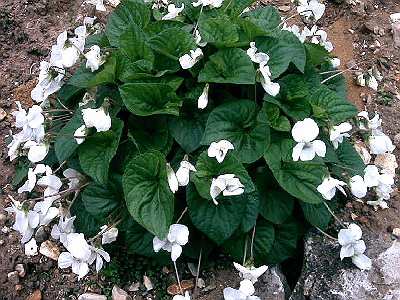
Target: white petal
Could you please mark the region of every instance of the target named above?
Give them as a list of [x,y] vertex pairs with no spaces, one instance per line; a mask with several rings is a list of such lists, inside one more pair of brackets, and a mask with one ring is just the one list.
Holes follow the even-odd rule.
[[173,244],[172,246],[171,253],[171,260],[175,262],[178,259],[182,252],[182,248],[181,246],[177,244]]
[[370,258],[363,254],[357,254],[359,255],[354,255],[352,258],[352,262],[358,267],[361,269],[370,270],[372,266],[372,262]]
[[230,287],[228,287],[223,290],[224,300],[246,300],[247,297],[246,296],[244,293],[238,290],[236,290]]
[[343,245],[340,251],[340,257],[343,261],[343,258],[348,257],[352,257],[354,254],[354,249],[352,245],[353,244],[346,244],[348,245]]
[[302,151],[305,145],[304,143],[299,143],[293,148],[292,155],[292,160],[294,161],[298,161],[300,157]]
[[29,242],[25,244],[25,255],[29,256],[33,256],[38,254],[38,249],[36,241],[33,237]]
[[324,142],[319,140],[313,140],[315,141],[311,142],[313,147],[314,148],[317,155],[321,157],[325,157],[326,151],[326,146]]
[[301,143],[299,142],[307,143],[312,141],[313,140],[317,137],[319,133],[319,129],[317,124],[313,119],[309,118],[306,118],[302,121],[300,121],[296,122],[291,131],[293,137],[296,142]]
[[153,240],[153,249],[156,253],[157,252],[167,243],[167,239],[166,238],[162,240],[161,241],[158,237],[154,237]]
[[188,241],[189,236],[189,232],[188,228],[184,225],[180,224],[172,224],[169,229],[169,234],[168,232],[167,239],[171,242],[175,242],[180,245],[185,245]]
[[362,231],[360,227],[356,224],[352,223],[353,224],[350,224],[348,228],[354,236],[356,240],[357,240],[361,239],[362,235]]
[[365,252],[366,248],[365,242],[362,240],[357,241],[354,245],[354,253],[357,254],[361,254]]
[[63,252],[59,255],[58,262],[58,267],[61,268],[67,268],[71,266],[74,259],[70,252]]
[[253,284],[250,280],[245,279],[240,282],[240,286],[239,291],[243,292],[246,296],[251,296],[255,291]]

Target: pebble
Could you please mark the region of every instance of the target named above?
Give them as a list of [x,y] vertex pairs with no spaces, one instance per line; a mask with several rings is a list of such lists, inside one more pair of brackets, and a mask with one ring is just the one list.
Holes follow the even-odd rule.
[[35,239],[37,242],[38,243],[42,243],[48,239],[49,238],[49,234],[48,233],[45,229],[44,226],[40,226],[42,227],[39,227],[35,234]]
[[200,288],[204,288],[206,286],[205,283],[204,279],[200,278],[198,278],[197,287]]
[[78,298],[78,300],[107,300],[107,296],[94,293],[83,293],[85,294],[81,294]]
[[400,47],[400,22],[394,22],[396,23],[392,23],[393,36],[394,40],[394,44],[396,47]]
[[393,141],[396,147],[400,149],[400,133],[399,133],[395,135]]
[[15,290],[18,291],[22,290],[22,285],[21,284],[17,284],[16,286],[15,284]]
[[139,291],[140,287],[140,282],[135,282],[137,283],[132,283],[128,288],[127,287],[128,291],[134,292]]
[[149,277],[144,275],[143,278],[143,283],[147,291],[149,291],[153,289],[154,288],[150,278]]
[[42,295],[40,290],[36,290],[35,292],[28,296],[25,300],[40,300],[42,299]]
[[115,300],[132,300],[131,296],[128,295],[128,293],[116,285],[114,285],[112,291],[112,299]]
[[14,285],[20,284],[19,283],[19,276],[17,271],[13,271],[7,274],[8,281]]
[[0,107],[0,121],[1,121],[5,118],[7,114],[4,109]]
[[394,228],[392,232],[392,234],[396,236],[398,238],[400,238],[400,228]]
[[381,153],[383,154],[378,154],[375,159],[374,164],[381,167],[385,171],[394,178],[395,176],[395,172],[398,165],[396,161],[396,157],[394,154],[390,153]]
[[26,272],[25,268],[23,264],[17,264],[15,267],[15,271],[19,272],[18,273],[19,277],[24,277],[26,273]]
[[47,241],[46,241],[41,244],[39,252],[43,255],[56,261],[57,261],[60,254],[60,248],[56,245],[52,244],[49,240]]
[[[167,289],[167,293],[171,295],[177,295],[181,294],[179,285],[177,284],[171,284]],[[181,282],[181,286],[183,293],[193,288],[194,287],[194,283],[192,281],[188,280],[182,280]]]

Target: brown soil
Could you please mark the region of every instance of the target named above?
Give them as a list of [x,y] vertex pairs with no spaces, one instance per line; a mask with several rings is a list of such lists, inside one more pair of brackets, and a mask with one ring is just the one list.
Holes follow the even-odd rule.
[[[382,99],[382,94],[366,87],[360,87],[355,85],[350,72],[345,73],[348,99],[361,110],[366,109],[372,114],[377,111],[383,120],[383,131],[392,138],[400,132],[400,99],[395,96],[399,94],[400,84],[400,76],[399,67],[400,51],[394,47],[389,14],[400,12],[399,2],[391,0],[364,0],[364,6],[347,4],[346,1],[324,1],[327,7],[323,19],[318,22],[328,33],[328,39],[333,42],[334,49],[333,53],[341,59],[341,69],[349,63],[357,63],[358,68],[364,71],[376,65],[383,75],[383,86],[387,97]],[[0,59],[2,68],[0,68],[0,107],[6,111],[7,115],[0,123],[0,135],[4,138],[14,129],[12,112],[15,108],[15,100],[20,101],[24,107],[32,106],[30,92],[37,82],[39,62],[47,56],[59,33],[66,29],[71,30],[82,23],[83,17],[96,15],[102,20],[106,20],[106,15],[95,11],[94,6],[89,4],[82,6],[83,0],[1,0],[0,5]],[[57,269],[57,263],[43,256],[25,257],[18,233],[7,229],[13,225],[13,216],[4,212],[4,207],[10,206],[7,193],[17,197],[16,189],[12,184],[14,163],[8,161],[6,145],[2,144],[0,148],[0,186],[2,190],[0,201],[0,287],[0,299],[24,299],[36,290],[41,290],[43,299],[76,299],[76,295],[86,291],[101,292],[102,277],[95,275],[90,275],[87,281],[74,282],[76,276],[68,270]],[[390,209],[376,211],[371,207],[361,205],[355,201],[343,207],[338,214],[342,220],[357,223],[384,237],[389,241],[392,237],[387,228],[400,227],[399,208],[399,195],[395,192],[389,203]],[[217,277],[206,279],[206,285],[215,285],[217,289],[202,298],[210,300],[222,298],[222,289],[228,285],[234,286],[238,281],[232,269],[216,272]],[[20,281],[18,286],[7,280],[7,274],[12,271],[18,263],[23,263],[28,273]],[[281,14],[290,14],[287,10],[290,0],[263,0],[263,4],[273,4]],[[380,47],[369,47],[379,40]],[[393,151],[399,158],[399,149]],[[88,281],[97,282],[89,287]],[[107,6],[108,12],[112,10],[112,6]],[[398,174],[396,174],[396,187],[398,180]],[[139,295],[134,299],[143,299]]]

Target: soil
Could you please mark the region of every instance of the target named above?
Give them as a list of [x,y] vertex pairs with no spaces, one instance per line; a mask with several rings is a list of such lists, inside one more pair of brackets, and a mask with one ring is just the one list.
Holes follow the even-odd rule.
[[[328,32],[328,38],[334,45],[333,54],[341,58],[341,69],[356,64],[357,69],[365,71],[374,66],[382,73],[383,79],[380,85],[381,89],[377,92],[369,88],[355,85],[352,71],[345,72],[348,100],[355,104],[359,110],[367,110],[371,114],[378,113],[383,120],[383,131],[393,139],[400,131],[400,54],[400,50],[394,46],[390,15],[400,11],[399,1],[387,0],[364,0],[350,5],[351,0],[325,0],[326,10],[323,18],[316,23]],[[15,101],[19,100],[24,107],[32,106],[30,91],[36,85],[40,61],[48,56],[52,45],[55,44],[57,36],[64,30],[71,31],[83,22],[83,17],[96,15],[100,21],[105,21],[107,15],[113,8],[108,4],[106,13],[95,11],[94,5],[86,4],[81,0],[1,0],[0,5],[0,92],[0,117],[3,109],[7,115],[0,121],[0,134],[4,139],[14,128],[14,118],[10,113],[16,109]],[[7,158],[7,147],[1,143],[0,150],[0,191],[0,299],[26,299],[31,294],[40,289],[42,299],[76,299],[78,295],[86,291],[102,293],[102,286],[107,285],[102,276],[92,273],[84,280],[77,282],[76,277],[71,271],[58,269],[55,261],[41,255],[26,258],[18,233],[12,230],[13,216],[5,212],[3,208],[11,206],[6,194],[19,198],[15,188],[11,183],[14,177],[14,163]],[[338,215],[343,221],[355,222],[384,237],[389,241],[392,237],[391,228],[400,227],[399,206],[400,197],[396,189],[389,201],[389,209],[376,211],[371,207],[353,201],[339,209]],[[222,270],[215,270],[214,275],[204,278],[207,286],[216,287],[213,291],[201,298],[207,300],[222,299],[222,288],[228,286],[235,286],[238,282],[236,272],[230,268]],[[289,6],[291,0],[262,0],[260,4],[273,4],[282,15],[290,15]],[[27,274],[20,278],[18,283],[12,281],[7,275],[14,270],[17,264],[23,264]],[[145,299],[139,293],[133,294],[135,299]],[[398,159],[400,150],[396,149],[394,153]],[[399,174],[397,172],[395,180],[397,186]]]

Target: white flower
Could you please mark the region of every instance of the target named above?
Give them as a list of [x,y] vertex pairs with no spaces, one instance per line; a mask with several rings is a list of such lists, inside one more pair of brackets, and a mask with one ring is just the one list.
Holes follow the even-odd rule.
[[319,128],[317,124],[312,118],[306,118],[302,121],[298,121],[293,127],[291,132],[294,139],[298,144],[293,148],[292,157],[293,161],[298,161],[299,159],[303,161],[307,161],[312,160],[315,156],[316,153],[319,156],[324,157],[326,152],[326,146],[323,141],[317,140],[313,140],[318,136],[319,132]]
[[239,290],[236,290],[230,287],[225,288],[223,291],[224,299],[227,300],[260,300],[260,298],[256,296],[251,296],[254,294],[255,290],[253,284],[250,280],[244,279],[246,280],[241,281],[240,284]]
[[220,163],[223,161],[228,151],[228,150],[232,149],[233,151],[234,147],[229,141],[225,140],[222,140],[218,142],[212,142],[209,147],[207,152],[209,157],[216,157],[217,161]]
[[354,196],[358,198],[364,198],[367,192],[367,186],[364,181],[362,177],[360,175],[356,175],[352,177],[351,177],[349,181],[351,191]]
[[54,239],[59,239],[62,244],[66,247],[68,244],[67,235],[74,232],[74,228],[73,223],[76,217],[77,216],[69,217],[69,213],[68,215],[60,217],[58,224],[53,225],[51,233],[51,237]]
[[261,61],[260,63],[260,67],[259,69],[262,75],[261,79],[261,83],[265,91],[272,96],[276,96],[279,92],[280,91],[280,87],[279,83],[276,83],[272,82],[270,78],[271,74],[269,70],[269,66],[267,65],[267,61]]
[[343,141],[343,137],[348,137],[350,136],[347,132],[351,130],[352,129],[352,125],[350,123],[346,122],[345,122],[335,126],[329,130],[330,138],[330,139],[333,144],[335,149],[337,149],[339,145],[339,143],[342,143]]
[[38,249],[36,241],[33,237],[29,242],[25,244],[25,255],[29,256],[33,256],[38,254]]
[[258,53],[256,53],[258,49],[256,48],[255,43],[256,42],[250,42],[250,47],[247,51],[247,54],[253,62],[258,63],[260,63],[264,61],[266,62],[270,59],[269,58],[268,54],[260,52]]
[[363,254],[356,254],[352,256],[352,262],[359,268],[365,270],[370,270],[372,266],[372,262],[370,258]]
[[203,109],[207,106],[208,102],[208,96],[209,88],[209,84],[207,83],[204,88],[202,93],[198,99],[198,107],[199,109]]
[[187,69],[191,68],[194,64],[200,60],[203,55],[201,48],[197,48],[196,50],[190,50],[190,54],[185,54],[179,58],[179,62],[181,66],[183,69]]
[[37,102],[43,102],[45,105],[47,97],[59,90],[63,84],[62,78],[63,79],[65,72],[61,67],[62,66],[52,69],[50,69],[51,63],[45,61],[41,61],[40,65],[39,82],[31,92],[31,98]]
[[[113,227],[109,229],[102,234],[102,244],[106,244],[111,243],[115,241],[116,241],[118,234],[118,228],[114,227]],[[109,226],[106,225],[104,225],[99,229],[104,230]]]
[[324,12],[325,8],[325,4],[321,4],[316,0],[311,0],[308,4],[306,0],[300,0],[300,4],[297,8],[297,12],[301,15],[305,16],[305,17],[310,20],[313,16],[315,22],[316,21],[319,20],[322,16]]
[[178,190],[179,186],[178,178],[177,177],[175,173],[171,167],[169,163],[167,163],[166,166],[167,178],[169,186],[172,192],[174,193]]
[[380,176],[378,168],[374,165],[368,165],[364,170],[364,181],[367,186],[367,187],[371,187],[378,186],[379,182],[379,178]]
[[24,184],[24,185],[19,188],[17,192],[20,193],[27,191],[30,192],[32,191],[36,184],[36,174],[35,174],[33,169],[31,168],[29,168],[28,171],[28,179]]
[[219,8],[222,4],[223,0],[199,0],[196,2],[192,2],[191,4],[195,7],[199,6],[201,5],[206,6],[210,5],[210,7]]
[[86,132],[87,128],[86,125],[83,125],[76,129],[76,131],[74,133],[75,141],[76,139],[77,144],[80,144],[84,142],[85,140],[85,138],[84,137],[82,138],[78,138],[79,136],[86,136]]
[[180,166],[176,173],[176,175],[178,182],[179,186],[186,186],[189,182],[189,175],[190,171],[192,171],[196,172],[196,170],[194,166],[188,161],[184,159],[184,160],[181,161]]
[[187,292],[186,290],[185,295],[186,296],[179,295],[175,295],[172,300],[191,300],[188,290]]
[[91,45],[90,51],[85,54],[85,56],[87,60],[86,64],[86,68],[90,68],[92,72],[96,71],[105,61],[104,57],[100,55],[100,47],[97,45],[93,45],[92,47]]
[[12,196],[8,196],[12,201],[12,206],[5,208],[6,211],[15,213],[15,222],[12,229],[19,231],[22,235],[21,243],[24,243],[31,239],[35,228],[38,226],[40,221],[38,213],[34,211],[30,211],[22,206],[20,202],[16,200]]
[[172,224],[169,229],[168,236],[161,241],[158,237],[154,237],[153,242],[153,247],[155,252],[157,252],[161,249],[171,252],[171,260],[175,262],[182,252],[182,246],[186,244],[188,241],[189,236],[189,232],[188,228],[184,225],[180,224]]
[[355,79],[356,84],[360,86],[365,86],[365,79],[363,74],[359,74]]
[[102,11],[106,11],[106,9],[103,3],[103,0],[89,0],[88,4],[89,3],[95,5],[96,5],[96,10]]
[[323,182],[317,187],[318,192],[322,194],[323,198],[327,200],[331,200],[334,196],[337,188],[340,191],[345,195],[346,195],[345,191],[342,186],[346,185],[346,183],[329,176],[324,178]]
[[348,229],[340,229],[338,236],[338,242],[342,247],[340,253],[340,258],[343,260],[344,257],[351,257],[355,254],[363,254],[366,248],[363,240],[361,240],[362,234],[361,228],[355,224],[350,224]]
[[332,67],[337,68],[340,66],[341,62],[339,58],[333,57],[335,58],[330,58],[329,61],[332,66]]
[[32,162],[36,163],[42,160],[46,157],[49,150],[50,146],[48,143],[44,142],[38,143],[34,141],[29,141],[24,144],[24,148],[25,148],[29,149],[28,154],[28,159]]
[[362,111],[357,114],[357,115],[359,118],[360,122],[359,129],[364,130],[368,130],[377,129],[380,125],[381,127],[382,120],[377,113],[372,120],[370,120],[367,111]]
[[[38,185],[41,186],[45,187],[44,194],[44,201],[40,202],[39,202],[35,205],[41,212],[42,214],[46,214],[48,209],[52,205],[54,201],[60,198],[60,195],[58,195],[59,191],[60,187],[61,189],[62,184],[61,180],[55,175],[53,175],[50,168],[49,167],[47,171],[46,169],[46,175],[39,179],[37,182]],[[39,208],[39,204],[40,203],[40,210]]]
[[196,28],[195,33],[195,38],[196,44],[200,47],[205,47],[207,44],[207,42],[202,42],[202,38],[198,30]]
[[216,198],[222,191],[224,197],[225,196],[230,196],[239,195],[243,193],[244,191],[244,186],[240,181],[239,179],[234,177],[236,175],[232,174],[226,174],[218,176],[215,180],[213,177],[212,182],[210,188],[210,194],[212,198],[215,205],[218,205],[218,201],[217,203]]
[[268,268],[269,267],[264,265],[258,268],[256,268],[253,266],[246,267],[234,262],[234,267],[240,272],[240,276],[244,279],[250,280],[253,284],[254,284],[261,275],[267,271]]
[[367,84],[368,86],[376,91],[378,90],[378,83],[375,77],[371,75],[367,78]]
[[387,203],[386,202],[383,198],[379,198],[378,200],[372,200],[365,202],[369,205],[376,207],[380,207],[382,209],[387,209],[389,207]]
[[184,9],[184,3],[182,3],[181,7],[176,7],[175,4],[169,4],[167,10],[168,8],[168,12],[164,17],[163,15],[162,20],[165,20],[172,19],[178,16],[180,12],[182,12]]
[[111,118],[109,114],[105,112],[104,107],[99,107],[101,108],[94,109],[90,108],[82,109],[82,114],[85,125],[89,128],[91,127],[95,127],[98,132],[104,131],[108,131],[110,129],[111,125]]
[[68,188],[71,189],[73,189],[77,187],[78,186],[81,179],[82,177],[83,179],[83,175],[71,168],[69,168],[63,171],[63,175],[69,180],[68,184]]
[[89,247],[89,248],[92,252],[91,256],[88,261],[90,265],[91,264],[95,261],[96,261],[95,268],[96,266],[96,271],[99,272],[103,265],[103,259],[107,261],[108,262],[110,262],[110,258],[109,254],[105,251],[103,249],[90,246]]
[[370,136],[368,137],[367,141],[367,145],[369,146],[371,155],[372,154],[380,154],[388,152],[392,152],[395,148],[390,138],[382,132],[380,130],[374,129],[373,129]]

